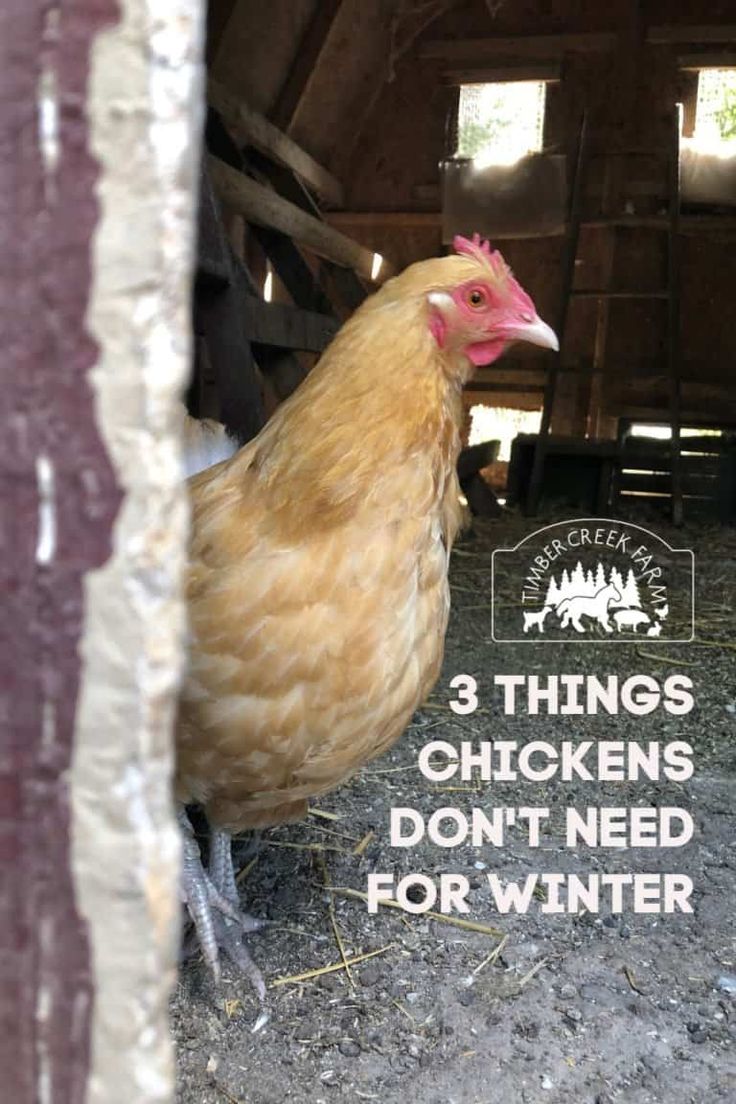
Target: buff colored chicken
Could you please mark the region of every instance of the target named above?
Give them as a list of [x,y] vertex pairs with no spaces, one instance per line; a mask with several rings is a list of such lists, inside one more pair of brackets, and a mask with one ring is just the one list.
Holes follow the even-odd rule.
[[309,800],[328,791],[394,743],[431,690],[439,674],[449,610],[448,560],[460,517],[456,467],[462,419],[461,389],[476,365],[492,363],[517,339],[557,350],[557,340],[501,258],[477,238],[455,240],[457,254],[414,264],[364,302],[335,338],[307,379],[256,437],[231,458],[191,479],[192,531],[187,587],[191,652],[177,721],[177,800],[202,805],[212,830],[209,865],[205,873],[183,807],[184,853],[183,893],[207,960],[217,976],[219,948],[253,979],[262,998],[265,989],[242,938],[260,925],[240,912],[231,859],[231,834],[302,818]]

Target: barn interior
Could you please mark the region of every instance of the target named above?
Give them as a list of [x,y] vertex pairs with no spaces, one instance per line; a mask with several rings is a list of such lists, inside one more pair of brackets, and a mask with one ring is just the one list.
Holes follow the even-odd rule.
[[731,383],[736,336],[727,319],[736,273],[732,244],[736,230],[736,50],[728,2],[511,3],[500,0],[407,0],[367,5],[349,0],[276,0],[264,11],[252,3],[211,0],[207,23],[208,102],[195,313],[196,369],[188,400],[192,414],[218,417],[244,441],[302,380],[339,325],[375,287],[410,263],[451,250],[453,235],[479,232],[496,244],[561,340],[559,356],[521,344],[492,366],[481,366],[465,390],[466,443],[486,445],[465,458],[464,486],[477,512],[494,511],[494,496],[533,515],[551,501],[600,515],[637,511],[686,521],[731,522],[736,509],[735,406]]
[[[734,618],[736,584],[736,399],[731,382],[736,346],[736,10],[733,0],[208,0],[27,0],[0,6],[0,309],[4,323],[3,586],[1,717],[9,734],[0,753],[0,1061],[3,1095],[14,1104],[408,1104],[732,1104],[736,1097]],[[285,433],[290,450],[258,523],[243,492],[212,513],[228,539],[197,542],[196,489],[184,481],[181,397],[196,420],[215,419],[240,443],[266,428],[365,298],[410,263],[452,252],[454,236],[477,233],[498,247],[560,340],[560,354],[519,343],[468,381],[458,480],[474,518],[449,549],[435,515],[375,489],[383,454],[352,415],[321,474],[363,466],[354,501],[379,520],[376,555],[364,554],[364,526],[327,526],[313,468],[290,480],[306,437]],[[312,731],[319,753],[332,746],[334,710],[353,705],[367,732],[374,717],[340,681],[367,626],[379,672],[368,689],[381,717],[389,668],[415,678],[397,742],[307,795],[293,824],[273,818],[254,839],[237,825],[233,898],[257,920],[244,937],[265,989],[227,958],[218,981],[186,924],[178,773],[181,706],[197,651],[190,628],[202,562],[215,565],[207,618],[222,719],[234,701],[234,763],[218,779],[252,784],[265,746],[241,747],[252,736],[282,756],[279,724],[293,725],[297,767],[303,727],[290,696],[306,655],[318,677],[337,675]],[[614,610],[627,632],[543,628],[547,597],[527,627],[517,579],[496,585],[492,558],[560,519],[605,517],[640,526],[695,572],[666,605],[643,602],[627,575]],[[427,745],[478,748],[502,740],[521,746],[619,743],[619,755],[687,743],[694,772],[686,779],[643,772],[633,779],[428,777],[417,766]],[[501,909],[490,888],[540,877],[689,878],[693,911],[636,911],[629,903],[548,910],[554,883],[535,881],[526,912]],[[542,684],[635,679],[657,706],[648,712],[505,711],[496,675]],[[566,844],[568,808],[689,814],[694,834],[685,847]],[[426,820],[443,808],[519,812],[498,842],[392,845],[391,810],[410,809]],[[465,878],[469,912],[413,911],[414,898],[367,910],[370,876]],[[412,615],[423,564],[411,542],[401,570],[383,502],[429,535],[437,615]],[[389,625],[410,611],[406,662],[388,663],[382,607]],[[348,581],[321,618],[313,592],[342,558]],[[692,683],[691,712],[669,713],[659,701],[669,678]],[[213,859],[201,810],[193,809],[188,858]],[[461,715],[452,709],[457,675],[474,678],[478,709]],[[282,599],[297,612],[276,649],[264,630]],[[441,644],[450,594],[444,655],[417,677],[419,643]],[[544,808],[550,815],[532,847],[519,810]],[[288,556],[247,553],[275,532],[288,533]],[[251,725],[237,710],[268,700],[276,713]],[[309,445],[322,445],[322,422],[313,417]],[[451,448],[442,486],[454,497]],[[516,628],[499,641],[494,615]],[[584,575],[598,596],[600,563]]]
[[[480,233],[498,247],[560,338],[560,356],[521,344],[476,374],[464,391],[466,418],[460,482],[475,515],[499,515],[456,551],[451,564],[452,614],[439,686],[393,750],[312,807],[303,824],[268,830],[258,853],[246,842],[237,847],[240,886],[254,912],[273,923],[251,946],[268,979],[275,1024],[258,1036],[247,1032],[258,1013],[252,991],[228,971],[218,994],[197,962],[183,969],[172,1007],[181,1102],[370,1100],[478,1104],[493,1100],[645,1104],[733,1099],[733,861],[727,854],[734,786],[732,672],[733,538],[727,527],[736,512],[736,405],[730,379],[736,343],[728,312],[736,279],[736,27],[728,0],[550,0],[273,0],[265,9],[246,0],[211,0],[208,16],[208,86],[194,315],[196,366],[186,402],[193,416],[219,418],[240,441],[249,439],[305,377],[342,322],[376,288],[407,264],[450,251],[454,234]],[[671,917],[582,911],[576,916],[496,915],[483,900],[484,862],[470,845],[443,855],[426,841],[410,852],[387,845],[389,810],[496,801],[535,805],[684,805],[698,820],[698,840],[677,858],[697,886],[695,915]],[[555,517],[584,514],[645,520],[670,542],[697,550],[696,645],[634,639],[597,653],[564,641],[551,648],[493,644],[489,630],[490,550]],[[696,748],[697,778],[685,788],[666,782],[629,785],[506,785],[493,792],[474,781],[429,785],[416,769],[417,752],[427,741],[495,738],[560,740],[584,732],[543,716],[503,719],[492,699],[492,674],[499,670],[555,671],[686,674],[697,688],[697,712],[690,728],[665,716],[585,718],[585,738],[665,741],[689,731]],[[470,921],[365,910],[366,871],[463,870],[474,889]],[[487,862],[507,880],[537,869],[673,870],[671,856],[644,851],[562,853],[557,822],[540,855],[513,836]],[[450,679],[464,669],[478,678],[481,709],[471,718],[454,718],[447,705]]]

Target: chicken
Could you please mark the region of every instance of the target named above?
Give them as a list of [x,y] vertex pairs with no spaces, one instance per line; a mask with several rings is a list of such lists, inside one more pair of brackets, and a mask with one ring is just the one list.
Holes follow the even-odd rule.
[[439,674],[450,603],[447,562],[461,516],[456,468],[462,418],[461,390],[476,365],[492,363],[512,341],[525,340],[555,350],[558,342],[500,256],[477,238],[455,240],[456,255],[416,263],[368,298],[341,330],[308,377],[257,436],[233,457],[191,478],[192,530],[187,585],[191,653],[178,713],[176,794],[179,802],[201,804],[213,831],[207,873],[182,810],[185,844],[183,892],[208,961],[217,975],[219,947],[253,978],[262,996],[263,985],[241,938],[258,923],[240,914],[230,852],[230,836],[246,829],[277,825],[304,817],[309,800],[327,792],[394,743],[431,690]]

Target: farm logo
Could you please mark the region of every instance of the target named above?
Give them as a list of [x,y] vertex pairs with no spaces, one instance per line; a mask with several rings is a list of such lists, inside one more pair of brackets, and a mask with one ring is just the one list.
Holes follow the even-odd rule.
[[548,526],[527,536],[512,549],[498,549],[493,552],[492,611],[492,634],[494,641],[558,641],[575,639],[584,642],[623,642],[647,636],[670,642],[693,640],[694,594],[694,558],[691,549],[674,549],[654,533],[633,524],[605,519],[581,519]]

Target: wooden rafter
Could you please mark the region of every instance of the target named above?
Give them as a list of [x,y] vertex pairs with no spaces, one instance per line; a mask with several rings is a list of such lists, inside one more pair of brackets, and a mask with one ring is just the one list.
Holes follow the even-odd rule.
[[215,61],[219,47],[236,4],[238,0],[219,0],[219,2],[212,2],[207,5],[206,26],[206,59],[208,66],[212,66]]
[[464,60],[503,56],[518,58],[536,57],[554,59],[569,51],[600,52],[614,50],[618,36],[612,32],[574,34],[502,36],[492,38],[431,40],[419,46],[419,57],[449,60]]
[[[283,198],[271,189],[259,183],[216,158],[209,157],[209,166],[216,192],[225,204],[248,221],[264,227],[277,230],[289,236],[319,256],[356,272],[370,280],[373,268],[374,253]],[[380,273],[381,280],[390,275],[390,264],[384,260]]]
[[318,68],[321,56],[344,0],[321,0],[316,5],[315,12],[300,41],[294,61],[290,68],[284,84],[270,113],[271,122],[283,131],[288,132],[294,121],[302,102]]
[[334,318],[318,313],[304,310],[282,303],[268,303],[255,296],[248,296],[243,302],[247,332],[251,341],[260,344],[303,351],[322,352],[337,332],[338,325]]
[[707,25],[670,24],[650,27],[647,34],[647,42],[654,44],[673,44],[736,43],[736,25]]
[[342,149],[340,164],[347,164],[356,148],[367,123],[374,111],[386,84],[394,79],[397,65],[413,46],[419,36],[437,19],[453,6],[454,0],[422,0],[414,5],[407,0],[399,0],[390,19],[386,39],[386,68],[380,61],[380,68],[367,95],[354,104],[351,132]]
[[497,82],[536,81],[555,82],[561,80],[561,65],[559,61],[545,62],[546,61],[516,63],[509,59],[508,65],[496,63],[492,65],[478,61],[466,63],[459,67],[449,68],[442,73],[442,78],[445,83],[460,85]]
[[343,191],[340,181],[265,117],[253,109],[240,98],[232,94],[212,78],[208,82],[208,101],[221,117],[235,143],[241,147],[251,145],[270,158],[294,172],[322,198],[332,205],[340,207],[343,202]]

